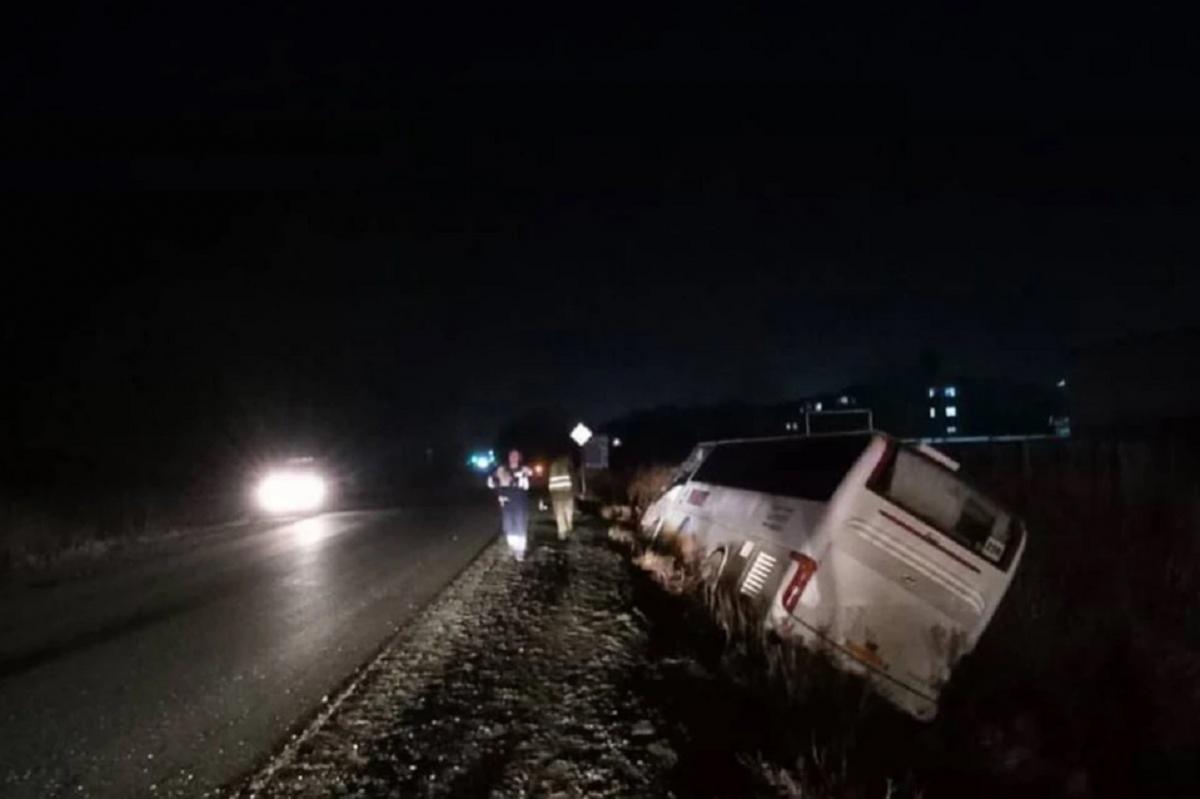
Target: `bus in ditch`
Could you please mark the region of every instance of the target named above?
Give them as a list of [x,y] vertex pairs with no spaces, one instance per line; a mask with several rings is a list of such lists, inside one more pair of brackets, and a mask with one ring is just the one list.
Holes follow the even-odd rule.
[[669,488],[642,516],[643,530],[653,537],[675,537],[702,560],[702,572],[711,584],[749,607],[769,630],[827,655],[836,666],[864,677],[875,691],[911,716],[927,721],[936,715],[939,697],[957,661],[972,650],[992,618],[1020,564],[1026,538],[1025,526],[1017,516],[968,480],[950,457],[928,446],[907,444],[874,430],[868,433],[812,435],[699,443],[681,467]]

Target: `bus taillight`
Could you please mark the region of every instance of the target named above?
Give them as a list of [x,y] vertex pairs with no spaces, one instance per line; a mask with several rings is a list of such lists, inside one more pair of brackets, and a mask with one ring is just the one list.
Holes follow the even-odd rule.
[[781,597],[781,602],[784,608],[791,614],[809,581],[817,569],[817,563],[805,554],[794,552],[790,554],[797,567],[791,579]]

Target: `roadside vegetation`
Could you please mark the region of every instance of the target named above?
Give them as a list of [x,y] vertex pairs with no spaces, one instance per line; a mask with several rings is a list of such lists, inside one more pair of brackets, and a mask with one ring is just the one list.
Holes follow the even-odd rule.
[[[674,605],[658,622],[679,627],[683,636],[711,636],[708,664],[723,676],[720,693],[709,688],[693,698],[727,723],[737,721],[738,739],[728,742],[745,768],[757,773],[765,792],[791,796],[1007,796],[1016,793],[1062,796],[1192,796],[1200,785],[1200,738],[1193,724],[1200,710],[1200,466],[1195,443],[1179,437],[1072,440],[967,448],[952,452],[976,480],[1026,518],[1031,533],[1024,561],[1007,597],[974,653],[959,664],[935,721],[925,725],[906,718],[806,651],[768,639],[740,605],[707,589],[688,550],[669,540],[650,549],[626,532],[614,532],[653,579],[659,598],[642,597],[655,606]],[[641,508],[668,470],[659,465],[638,472],[629,482],[628,499]]]
[[81,566],[145,543],[175,537],[183,529],[211,525],[237,518],[241,512],[233,498],[225,496],[182,496],[172,507],[115,492],[107,495],[84,495],[54,503],[36,498],[7,499],[0,496],[0,577],[61,567]]

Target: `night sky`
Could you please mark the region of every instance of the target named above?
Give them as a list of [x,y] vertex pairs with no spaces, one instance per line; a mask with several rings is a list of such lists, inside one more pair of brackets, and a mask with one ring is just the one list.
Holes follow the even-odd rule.
[[361,437],[484,440],[505,419],[537,406],[596,421],[661,402],[772,401],[904,373],[930,348],[954,371],[1039,382],[1057,379],[1076,344],[1198,322],[1195,66],[1180,20],[971,13],[857,10],[850,18],[714,16],[678,9],[639,19],[609,9],[481,13],[464,5],[416,20],[400,10],[370,18],[329,6],[250,14],[203,5],[190,15],[174,7],[115,19],[92,9],[24,22],[4,55],[5,290],[1,297],[8,448],[69,447],[74,437],[124,442],[136,428],[150,449],[163,440],[230,441],[307,425]]

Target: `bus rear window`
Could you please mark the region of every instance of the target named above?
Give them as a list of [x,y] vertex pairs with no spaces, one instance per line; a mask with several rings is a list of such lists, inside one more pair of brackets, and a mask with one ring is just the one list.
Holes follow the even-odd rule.
[[869,487],[896,505],[935,528],[959,544],[996,565],[1005,567],[1016,548],[1019,526],[1006,513],[951,471],[927,457],[906,448],[899,448],[890,453],[891,461]]

